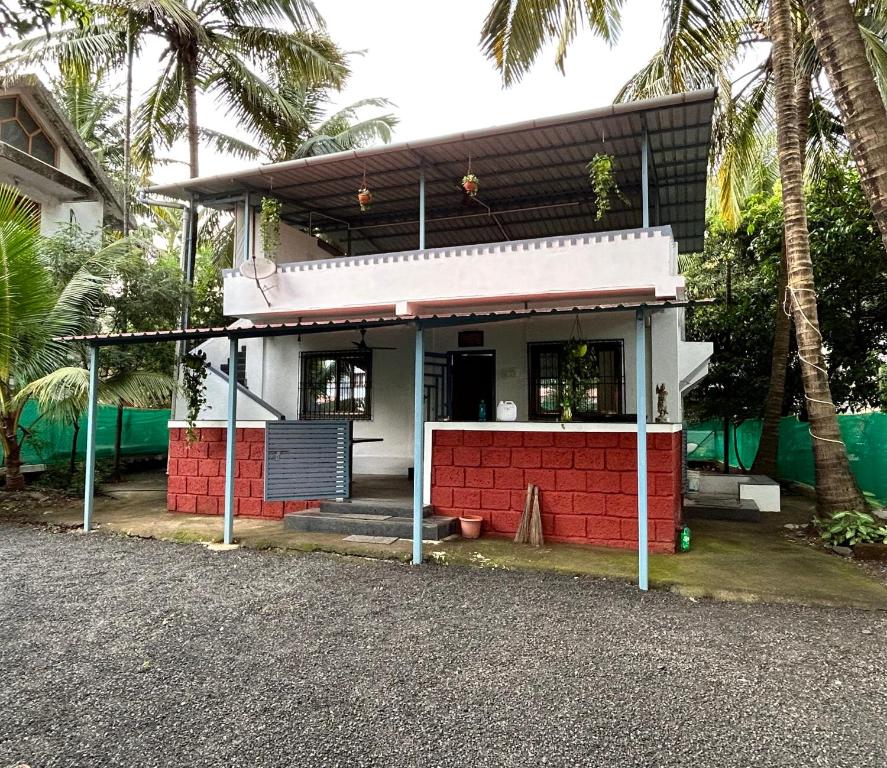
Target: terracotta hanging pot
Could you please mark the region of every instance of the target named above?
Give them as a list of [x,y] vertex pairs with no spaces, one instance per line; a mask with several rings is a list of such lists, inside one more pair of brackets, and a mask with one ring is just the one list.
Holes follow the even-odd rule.
[[362,212],[366,211],[371,207],[373,200],[373,194],[367,187],[363,187],[358,190],[357,197],[360,208]]
[[473,173],[470,172],[463,176],[462,183],[463,190],[471,197],[475,197],[478,191],[479,183],[477,176]]

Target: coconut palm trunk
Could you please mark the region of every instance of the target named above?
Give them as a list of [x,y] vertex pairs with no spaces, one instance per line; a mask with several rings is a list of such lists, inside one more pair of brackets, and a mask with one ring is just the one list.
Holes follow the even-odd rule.
[[22,462],[21,457],[21,444],[18,438],[18,422],[20,413],[17,409],[2,415],[2,444],[5,457],[5,487],[10,490],[21,490],[25,487],[24,477],[21,471]]
[[887,249],[887,110],[870,66],[858,22],[848,0],[804,0],[812,35],[823,64],[839,110],[852,153],[859,169],[863,189],[881,233],[884,244]]
[[843,510],[865,509],[865,503],[850,468],[845,447],[841,439],[822,352],[822,339],[819,326],[803,188],[803,171],[797,102],[795,90],[794,44],[789,0],[771,0],[769,14],[775,88],[775,113],[777,129],[777,147],[783,196],[786,261],[788,270],[786,298],[794,322],[803,383],[808,408],[816,474],[817,508],[821,515]]
[[197,53],[196,44],[192,44],[184,51],[182,64],[186,103],[187,119],[187,138],[189,153],[189,167],[190,177],[195,179],[199,174],[199,138],[197,116]]

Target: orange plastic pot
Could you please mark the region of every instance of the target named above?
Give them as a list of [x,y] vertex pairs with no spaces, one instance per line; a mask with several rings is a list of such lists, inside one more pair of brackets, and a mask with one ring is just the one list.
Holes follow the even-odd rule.
[[483,518],[478,516],[463,516],[459,518],[460,522],[460,530],[462,538],[471,539],[476,539],[480,536]]

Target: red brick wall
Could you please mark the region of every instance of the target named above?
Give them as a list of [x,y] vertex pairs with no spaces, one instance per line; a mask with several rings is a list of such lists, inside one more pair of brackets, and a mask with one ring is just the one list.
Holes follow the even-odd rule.
[[[550,540],[578,542],[622,548],[637,549],[637,504],[636,435],[631,433],[579,432],[523,432],[434,430],[432,440],[432,478],[431,501],[439,515],[477,514],[484,518],[484,531],[512,536],[517,530],[529,482],[539,486],[544,536]],[[648,533],[651,551],[675,552],[675,532],[681,520],[681,432],[648,434]]]
[[[168,461],[168,487],[167,500],[168,510],[196,514],[222,515],[224,511],[226,428],[197,428],[198,440],[188,444],[185,429],[171,428]],[[235,515],[245,517],[283,518],[284,513],[302,511],[317,503],[302,501],[264,501],[264,428],[237,428],[235,450]]]

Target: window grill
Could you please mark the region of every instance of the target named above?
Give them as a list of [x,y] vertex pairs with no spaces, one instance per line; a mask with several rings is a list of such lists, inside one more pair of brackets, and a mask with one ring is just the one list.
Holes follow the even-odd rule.
[[300,398],[300,418],[305,420],[316,419],[338,419],[369,420],[371,416],[371,384],[372,350],[356,350],[352,351],[317,352],[302,352],[301,365],[302,370]]
[[[598,366],[598,376],[590,382],[589,386],[581,396],[573,414],[576,419],[591,419],[603,415],[618,415],[623,413],[624,391],[623,354],[622,341],[604,341],[600,342],[588,342],[589,349],[596,355]],[[529,397],[531,418],[552,419],[560,416],[564,387],[565,351],[567,342],[529,344]]]

